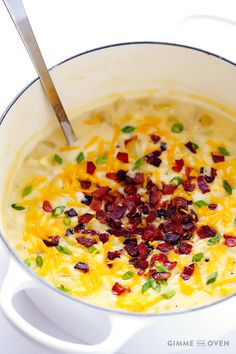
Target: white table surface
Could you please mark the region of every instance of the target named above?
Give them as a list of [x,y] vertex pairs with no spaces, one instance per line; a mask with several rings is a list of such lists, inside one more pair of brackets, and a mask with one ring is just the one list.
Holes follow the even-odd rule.
[[[46,62],[49,67],[71,56],[89,49],[113,43],[133,41],[164,41],[175,42],[200,47],[219,54],[236,62],[236,10],[235,0],[220,1],[216,0],[200,0],[196,1],[184,0],[87,0],[25,0],[24,3]],[[35,71],[7,13],[2,2],[0,0],[0,116],[16,94],[30,81],[36,77]],[[17,331],[3,316],[0,311],[0,354],[55,354],[57,353],[29,340]],[[223,352],[232,354],[236,352],[236,330],[223,338],[230,341],[230,347],[193,348],[191,352],[200,354],[217,353]],[[44,318],[33,306],[27,308],[39,324],[43,323],[45,328],[52,334],[58,335],[62,338],[69,337]],[[8,254],[0,242],[0,286],[3,280],[8,264]],[[18,306],[24,309],[26,298],[23,296],[18,298]],[[185,17],[189,18],[180,25],[180,23]],[[224,23],[225,19],[230,22]],[[168,346],[165,352],[168,353]]]

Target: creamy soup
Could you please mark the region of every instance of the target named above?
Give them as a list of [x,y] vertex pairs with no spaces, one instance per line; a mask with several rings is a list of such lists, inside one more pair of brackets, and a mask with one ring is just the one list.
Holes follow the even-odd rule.
[[106,106],[83,114],[74,124],[78,133],[78,146],[67,147],[59,131],[42,140],[25,159],[6,198],[6,231],[8,240],[25,264],[41,277],[58,289],[80,299],[99,306],[135,312],[156,313],[183,310],[213,302],[236,291],[235,257],[236,231],[236,123],[222,114],[199,104],[167,97],[157,98],[152,97],[132,100],[120,99]]

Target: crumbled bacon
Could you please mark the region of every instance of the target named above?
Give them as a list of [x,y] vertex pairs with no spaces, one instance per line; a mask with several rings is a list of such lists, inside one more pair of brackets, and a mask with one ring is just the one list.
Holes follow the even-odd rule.
[[132,257],[136,257],[140,254],[139,253],[137,246],[137,240],[135,239],[128,239],[125,241],[125,245],[124,248],[128,254]]
[[102,201],[101,200],[97,198],[93,198],[91,204],[90,203],[90,208],[95,211],[99,211],[97,210],[101,209],[102,205]]
[[159,136],[155,134],[150,134],[150,137],[153,143],[156,144],[160,141],[160,136]]
[[91,185],[91,181],[85,180],[80,180],[80,184],[82,189],[89,189]]
[[97,241],[95,239],[83,237],[81,236],[82,237],[77,237],[76,240],[78,243],[86,247],[89,247],[97,243]]
[[197,234],[199,237],[199,238],[203,239],[205,238],[214,237],[216,234],[217,233],[215,229],[207,225],[204,225],[200,226],[197,230]]
[[172,167],[173,170],[178,173],[181,171],[184,165],[184,160],[182,159],[178,159],[176,160],[175,161],[175,165],[173,166]]
[[77,269],[83,272],[83,273],[87,273],[89,271],[89,267],[86,263],[82,262],[79,262],[75,264],[74,269]]
[[157,246],[157,249],[161,251],[162,252],[167,253],[174,249],[173,245],[170,244],[165,242],[161,242],[163,243],[159,243]]
[[108,260],[113,260],[117,258],[120,258],[122,251],[123,250],[117,250],[115,251],[108,251],[107,256]]
[[130,142],[138,140],[137,139],[137,135],[133,135],[135,136],[131,136],[128,140],[127,138],[124,142],[125,146],[127,146]]
[[205,194],[209,192],[210,192],[209,186],[208,185],[205,180],[204,176],[199,176],[197,180],[198,182],[198,186],[202,193]]
[[159,167],[161,163],[161,159],[158,157],[161,155],[161,151],[157,150],[154,151],[146,155],[145,158],[147,163],[156,166],[154,167]]
[[180,241],[179,246],[178,244],[177,250],[178,254],[190,254],[192,249],[192,245],[184,241]]
[[210,175],[205,175],[204,177],[206,182],[208,183],[212,183],[214,181],[217,174],[217,170],[215,168],[211,168],[211,175],[209,176]]
[[97,210],[96,213],[96,217],[99,222],[103,224],[105,224],[107,220],[107,213],[101,209],[99,210]]
[[191,180],[197,178],[193,176],[191,176],[191,173],[193,169],[194,168],[192,168],[188,166],[185,168],[185,170],[186,176],[188,180]]
[[142,260],[146,260],[146,259],[148,256],[148,250],[147,246],[144,242],[140,242],[142,243],[138,244],[137,248],[138,248],[139,255]]
[[162,192],[160,191],[154,191],[156,192],[152,191],[154,192],[150,192],[149,197],[149,204],[152,206],[157,206],[159,203],[162,197]]
[[187,180],[186,180],[182,181],[182,183],[183,187],[186,192],[193,192],[195,188],[195,184],[191,183],[191,181]]
[[236,245],[236,238],[235,236],[225,235],[224,236],[224,240],[225,238],[224,244],[229,247],[235,247]]
[[152,256],[150,261],[150,265],[153,266],[157,263],[155,262],[161,262],[163,263],[168,261],[168,259],[166,255],[167,254],[161,253],[157,253],[153,255]]
[[222,162],[225,161],[225,157],[223,155],[213,154],[212,152],[211,156],[212,155],[213,162],[216,163]]
[[106,177],[115,181],[118,181],[117,173],[113,172],[108,172],[107,174],[106,172]]
[[71,209],[65,211],[64,214],[65,214],[70,217],[74,217],[78,215],[75,209],[71,208]]
[[209,204],[208,208],[211,210],[213,210],[217,209],[217,204],[213,203]]
[[177,262],[176,261],[172,262],[170,261],[166,261],[165,260],[164,265],[169,271],[174,269],[177,264]]
[[129,163],[129,158],[127,153],[123,152],[118,152],[116,158],[120,161],[124,163]]
[[46,246],[49,247],[57,246],[59,243],[60,237],[58,236],[51,236],[47,238],[49,239],[48,240],[44,239],[43,241]]
[[179,240],[181,236],[181,235],[175,232],[172,232],[170,231],[166,233],[163,236],[163,241],[164,241],[171,244],[176,244]]
[[177,186],[173,184],[166,184],[162,182],[162,193],[165,195],[169,195],[174,193],[174,192],[177,188]]
[[50,202],[45,200],[43,203],[43,207],[42,205],[44,211],[48,212],[52,212],[53,210],[53,208]]
[[115,295],[119,296],[125,293],[130,292],[130,288],[126,286],[121,285],[121,284],[117,282],[113,285],[112,289],[112,293]]
[[86,205],[90,205],[92,201],[93,197],[91,195],[85,194],[84,199],[81,200],[81,203]]
[[96,169],[96,168],[95,164],[91,161],[87,161],[87,167],[86,169],[87,173],[93,175]]
[[156,273],[152,274],[152,276],[156,281],[167,280],[171,275],[171,273],[169,272],[154,272]]
[[87,223],[91,220],[93,219],[94,215],[89,213],[86,213],[82,215],[78,218],[78,222],[81,223]]
[[176,208],[178,209],[182,209],[187,210],[188,208],[188,200],[182,197],[176,197],[171,200],[171,206]]
[[181,278],[186,281],[186,280],[190,279],[190,278],[192,275],[194,271],[194,263],[192,263],[189,265],[184,267],[184,269],[181,275]]
[[92,192],[92,196],[95,198],[103,198],[111,189],[110,187],[104,186],[102,187],[100,187],[95,190]]
[[161,141],[163,142],[160,143],[160,148],[162,152],[165,151],[166,151],[167,147],[166,146],[166,142]]
[[105,233],[100,233],[99,236],[100,241],[104,244],[104,243],[108,242],[109,238],[109,234]]
[[148,267],[148,261],[139,259],[130,259],[129,262],[131,264],[136,268],[145,269]]
[[143,184],[144,182],[144,174],[139,172],[137,174],[136,172],[134,179],[133,177],[133,182],[136,184]]
[[196,145],[190,141],[184,145],[193,153],[196,154],[197,150]]

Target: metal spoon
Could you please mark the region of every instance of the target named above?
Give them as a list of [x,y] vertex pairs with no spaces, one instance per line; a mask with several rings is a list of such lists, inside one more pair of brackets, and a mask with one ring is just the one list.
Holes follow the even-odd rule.
[[56,90],[46,66],[32,29],[28,18],[25,9],[21,0],[3,0],[4,3],[25,46],[38,74],[43,87],[52,106],[54,110],[62,130],[67,141],[68,145],[73,145],[77,139],[76,135],[69,121],[66,113]]

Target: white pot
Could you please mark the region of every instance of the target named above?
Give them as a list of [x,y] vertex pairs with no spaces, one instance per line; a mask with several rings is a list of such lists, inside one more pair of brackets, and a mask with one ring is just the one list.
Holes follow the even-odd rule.
[[[102,309],[72,298],[47,284],[30,271],[17,257],[7,243],[3,232],[2,237],[11,255],[10,267],[1,290],[1,306],[8,319],[23,332],[35,340],[49,347],[60,350],[65,353],[91,353],[110,354],[119,349],[123,353],[136,354],[165,352],[168,340],[209,339],[217,338],[235,327],[234,313],[236,306],[236,299],[234,295],[209,306],[179,313],[154,315],[134,314]],[[180,88],[233,105],[236,97],[236,70],[235,65],[221,58],[200,50],[176,45],[160,43],[127,43],[101,48],[87,52],[70,59],[55,67],[51,71],[52,76],[67,111],[72,118],[87,107],[106,101],[106,97],[119,93],[127,94],[160,88]],[[19,151],[26,142],[25,152],[40,139],[39,131],[45,130],[45,134],[58,126],[38,79],[25,89],[13,102],[3,116],[0,128],[0,192],[2,196],[9,170]],[[85,344],[72,343],[56,338],[37,329],[18,314],[12,303],[14,295],[24,288],[31,299],[50,319],[69,333],[82,340]],[[169,346],[169,352],[177,349]]]

